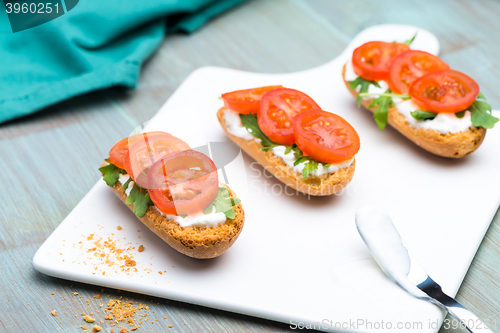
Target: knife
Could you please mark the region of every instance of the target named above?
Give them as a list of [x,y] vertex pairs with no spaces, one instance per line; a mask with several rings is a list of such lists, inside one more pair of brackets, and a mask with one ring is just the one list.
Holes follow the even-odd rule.
[[432,302],[445,310],[462,323],[463,327],[467,328],[469,332],[476,332],[493,333],[493,331],[468,309],[457,301],[443,292],[441,286],[431,279],[408,249],[393,223],[387,211],[379,207],[367,206],[356,211],[356,226],[361,237],[376,261],[389,278],[402,288],[415,297]]

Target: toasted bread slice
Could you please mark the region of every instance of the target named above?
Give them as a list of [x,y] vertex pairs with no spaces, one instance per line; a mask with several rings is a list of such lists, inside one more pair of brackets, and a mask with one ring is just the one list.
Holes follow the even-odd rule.
[[[220,255],[230,248],[236,240],[241,232],[244,224],[244,212],[241,203],[233,207],[235,214],[235,219],[226,219],[225,223],[212,227],[182,227],[176,222],[162,215],[153,207],[149,207],[144,217],[138,219],[158,236],[173,248],[178,251],[190,257],[201,259],[207,259],[214,258]],[[121,184],[118,180],[112,188],[113,191],[125,205],[127,196]],[[236,198],[236,194],[227,186],[231,197]],[[133,205],[126,205],[133,211]]]
[[261,144],[255,140],[248,140],[235,136],[228,132],[227,126],[223,114],[227,109],[224,107],[218,110],[217,117],[224,131],[230,139],[249,155],[258,162],[269,172],[282,182],[292,188],[303,193],[315,196],[327,196],[341,191],[352,179],[355,169],[355,159],[349,167],[340,169],[333,173],[325,174],[318,177],[310,175],[304,180],[302,175],[290,167],[279,157],[273,154],[271,150],[265,152],[261,150]]
[[[398,111],[396,107],[390,106],[388,110],[388,123],[406,137],[422,148],[434,154],[445,157],[454,158],[460,158],[468,155],[476,150],[482,143],[486,134],[486,129],[479,127],[469,128],[468,130],[457,133],[449,133],[443,134],[433,130],[423,129],[418,129],[408,124],[405,116]],[[345,85],[355,99],[359,93],[355,90],[349,88],[350,81],[345,81],[345,76],[346,66],[344,65],[342,73]],[[369,108],[370,100],[362,99],[362,105],[371,112],[375,112],[376,107]]]

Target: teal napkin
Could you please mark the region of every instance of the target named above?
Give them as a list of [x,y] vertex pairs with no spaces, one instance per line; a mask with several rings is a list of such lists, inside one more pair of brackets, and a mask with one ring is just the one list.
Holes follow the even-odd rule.
[[[177,31],[192,32],[216,15],[245,0],[80,0],[66,0],[66,6],[57,17],[48,22],[17,32],[12,32],[19,29],[20,23],[12,20],[24,19],[21,8],[15,19],[7,14],[14,1],[31,3],[36,1],[4,0],[5,4],[0,0],[0,123],[11,119],[29,114],[55,103],[86,92],[118,85],[134,88],[138,79],[141,64],[159,45],[165,33]],[[38,24],[36,14],[31,14],[22,24]]]

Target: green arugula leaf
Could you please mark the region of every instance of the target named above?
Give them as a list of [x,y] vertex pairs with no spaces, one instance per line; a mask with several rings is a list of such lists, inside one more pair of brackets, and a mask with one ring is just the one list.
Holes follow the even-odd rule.
[[455,113],[456,117],[460,119],[464,117],[465,115],[466,110],[462,111]]
[[311,172],[318,169],[319,165],[320,164],[316,161],[311,159],[309,159],[307,163],[306,163],[302,172],[302,175],[303,179],[306,179]]
[[235,217],[235,213],[232,207],[237,205],[242,201],[237,198],[230,198],[230,194],[228,189],[224,187],[219,187],[219,191],[217,196],[213,203],[207,207],[202,211],[206,214],[210,214],[213,210],[214,205],[216,209],[215,213],[222,212],[225,214],[227,218],[234,219]]
[[404,41],[404,44],[409,45],[413,44],[412,43],[415,39],[417,35],[417,33],[415,33],[415,34],[411,39]]
[[486,98],[482,92],[479,92],[478,97],[477,95],[477,99],[481,99],[486,100]]
[[[276,143],[267,137],[261,130],[258,124],[256,117],[250,113],[249,115],[241,114],[239,115],[243,125],[247,130],[250,133],[256,138],[261,140],[261,149],[264,151],[283,145]],[[302,174],[303,179],[306,179],[310,172],[318,169],[319,162],[303,155],[303,153],[297,145],[294,144],[290,146],[285,146],[286,148],[284,153],[288,154],[293,151],[294,155],[297,159],[294,163],[294,167],[295,166],[301,163],[306,163],[304,168]],[[211,209],[209,206],[205,209]]]
[[362,97],[385,97],[396,97],[405,100],[412,98],[408,95],[406,94],[396,94],[389,91],[391,90],[386,90],[390,92],[380,93],[360,93],[359,95]]
[[203,213],[206,214],[210,214],[213,210],[213,205],[214,207],[213,203],[211,204],[204,209],[203,208]]
[[295,161],[293,165],[294,166],[296,166],[302,163],[304,163],[308,161],[308,157],[301,157]]
[[134,182],[133,186],[126,200],[126,204],[129,205],[134,204],[133,211],[138,217],[143,218],[149,206],[153,206],[154,205],[150,198],[149,194],[147,190],[139,186]]
[[263,133],[258,124],[256,116],[250,113],[248,114],[239,114],[243,126],[247,129],[247,131],[251,134],[256,138],[261,140],[261,148],[264,152],[275,147],[280,146],[280,144],[276,143],[270,139]]
[[126,174],[128,173],[124,170],[119,168],[113,164],[108,162],[107,159],[105,161],[109,163],[108,165],[99,168],[99,171],[104,174],[103,179],[106,183],[108,186],[113,187],[116,182],[119,178],[120,174]]
[[[369,107],[370,108],[377,106],[373,116],[381,131],[384,130],[388,122],[388,110],[389,106],[393,106],[392,98],[390,96],[380,95],[379,97],[371,100]],[[384,94],[389,94],[392,92],[388,89]]]
[[370,81],[366,80],[361,77],[357,77],[355,80],[350,82],[349,87],[351,89],[355,89],[359,86],[360,86],[360,90],[359,90],[357,98],[356,97],[358,107],[362,106],[361,105],[362,100],[362,96],[359,95],[362,93],[367,93],[370,85],[374,85],[376,87],[380,88],[380,85],[375,81]]
[[132,180],[132,179],[130,176],[129,178],[122,186],[124,190],[125,191],[126,191],[129,185],[129,184]]
[[437,115],[437,113],[434,113],[422,110],[416,110],[411,112],[412,117],[416,119],[417,120],[430,120],[434,119]]
[[[293,151],[293,154],[295,158],[299,159],[304,157],[303,153],[299,147],[295,144],[294,144],[290,146],[290,151]],[[298,164],[293,164],[295,165],[299,164],[296,162],[294,162]]]
[[[318,169],[319,167],[319,162],[307,156],[304,156],[303,153],[299,147],[295,144],[293,144],[290,149],[290,151],[293,151],[294,157],[297,158],[293,165],[296,166],[302,163],[305,163],[304,167],[302,171],[302,175],[303,179],[306,179],[311,172]],[[325,164],[324,166],[325,168],[330,166],[330,164]],[[288,146],[287,149],[288,151]]]
[[[486,129],[490,129],[494,127],[495,123],[499,121],[499,119],[495,117],[491,114],[492,112],[491,105],[484,101],[476,100],[468,109],[471,113],[471,121],[474,126],[478,127],[482,127]],[[483,94],[481,94],[482,98],[485,99]]]

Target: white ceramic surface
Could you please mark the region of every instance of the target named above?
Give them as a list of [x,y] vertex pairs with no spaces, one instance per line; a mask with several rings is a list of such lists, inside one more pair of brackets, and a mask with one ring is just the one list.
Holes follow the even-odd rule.
[[[371,257],[356,230],[354,216],[356,209],[366,205],[378,205],[387,209],[400,233],[426,271],[451,295],[455,295],[482,239],[500,203],[500,178],[499,129],[489,130],[485,141],[478,151],[461,160],[439,158],[419,148],[390,127],[381,133],[368,110],[358,108],[341,80],[341,69],[355,47],[369,40],[403,41],[419,31],[412,47],[437,54],[440,47],[435,37],[428,32],[411,26],[382,25],[363,30],[335,60],[314,69],[288,74],[260,74],[213,67],[200,68],[191,74],[161,109],[150,126],[168,129],[195,146],[207,141],[228,141],[216,120],[216,113],[223,103],[218,97],[224,92],[258,86],[280,84],[306,92],[324,108],[345,118],[357,129],[361,139],[361,149],[357,157],[354,179],[342,195],[319,197],[282,193],[281,183],[268,175],[247,156],[236,158],[226,169],[230,185],[243,200],[246,217],[244,230],[232,248],[218,259],[202,261],[191,259],[176,252],[147,229],[114,195],[101,179],[97,183],[39,249],[33,260],[35,268],[46,274],[71,280],[133,291],[284,322],[318,323],[314,327],[328,331],[337,327],[339,331],[384,331],[374,329],[390,322],[393,332],[399,323],[412,326],[415,321],[423,326],[399,330],[407,332],[437,332],[444,315],[436,306],[413,298],[389,281]],[[123,273],[93,274],[93,266],[80,263],[86,251],[73,246],[91,233],[118,238],[135,246],[143,244],[147,250],[135,255],[140,273],[128,275]],[[194,118],[199,130],[184,129]],[[173,121],[174,110],[182,110],[182,115]],[[123,226],[123,231],[116,231],[117,225]]]

